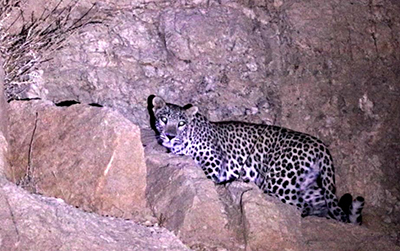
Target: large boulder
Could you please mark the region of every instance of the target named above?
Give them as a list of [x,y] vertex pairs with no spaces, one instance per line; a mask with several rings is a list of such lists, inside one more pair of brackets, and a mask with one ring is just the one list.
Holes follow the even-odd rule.
[[34,251],[51,250],[163,250],[189,250],[174,235],[164,229],[156,227],[145,227],[128,220],[113,218],[107,218],[96,214],[84,212],[67,204],[60,199],[51,198],[32,194],[7,181],[3,175],[0,179],[0,219],[2,223],[0,227],[0,251],[19,250],[30,250]]
[[242,201],[243,215],[245,221],[245,226],[244,231],[246,235],[246,243],[250,250],[317,250],[366,250],[370,251],[377,250],[400,250],[400,247],[395,245],[388,236],[383,233],[372,231],[362,225],[362,227],[316,217],[311,217],[301,218],[300,212],[293,207],[282,203],[277,199],[269,197],[267,199],[259,190],[253,189],[243,193]]
[[260,190],[256,188],[244,192],[242,196],[242,207],[243,217],[245,220],[245,226],[246,244],[253,250],[301,250],[304,246],[302,235],[301,226],[303,221],[298,210],[294,207],[283,204],[277,199],[262,194]]
[[17,183],[28,182],[25,186],[33,192],[53,197],[61,198],[70,204],[91,212],[96,212],[100,214],[145,221],[152,218],[146,218],[150,213],[146,206],[145,194],[147,173],[143,149],[140,139],[140,129],[117,113],[105,108],[94,107],[83,105],[75,105],[68,107],[58,107],[51,103],[39,101],[30,102],[12,102],[10,106],[10,168],[8,172],[8,177]]
[[148,171],[147,197],[149,205],[158,219],[159,224],[174,232],[182,241],[190,247],[199,250],[211,250],[219,248],[224,248],[228,250],[239,250],[242,245],[243,248],[243,238],[240,221],[237,220],[240,215],[234,204],[227,200],[227,196],[221,196],[218,188],[212,181],[207,179],[201,169],[197,167],[193,161],[187,157],[174,156],[166,153],[161,149],[154,146],[154,142],[146,145],[146,160]]

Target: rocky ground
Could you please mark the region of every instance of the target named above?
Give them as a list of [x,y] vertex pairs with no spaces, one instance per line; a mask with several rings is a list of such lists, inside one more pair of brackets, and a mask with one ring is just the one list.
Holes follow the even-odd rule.
[[[9,102],[0,103],[0,151],[1,188],[0,204],[4,225],[0,227],[0,247],[5,250],[103,249],[108,250],[179,250],[183,249],[208,250],[397,250],[400,243],[400,147],[399,51],[400,7],[396,1],[215,1],[100,1],[85,18],[92,21],[68,34],[61,47],[50,51],[29,70],[12,71],[10,66],[14,59],[5,52],[5,96]],[[364,226],[358,227],[313,217],[301,218],[297,210],[263,195],[252,185],[236,182],[225,187],[215,186],[189,158],[170,155],[156,143],[150,127],[147,106],[148,96],[155,93],[170,102],[179,104],[194,103],[212,120],[237,120],[280,125],[317,136],[328,144],[336,164],[338,195],[348,192],[365,197]],[[17,34],[27,18],[14,19],[20,11],[27,17],[38,17],[44,10],[54,10],[55,2],[22,1],[1,23],[2,34]],[[78,19],[92,6],[90,1],[80,1],[71,11],[70,20]],[[40,50],[32,49],[29,55],[42,55]],[[9,79],[16,72],[20,72],[17,78]],[[59,10],[68,5],[62,1]]]

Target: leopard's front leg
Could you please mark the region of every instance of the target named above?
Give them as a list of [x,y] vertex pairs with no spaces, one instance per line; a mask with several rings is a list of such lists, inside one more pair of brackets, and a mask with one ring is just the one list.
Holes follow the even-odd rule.
[[197,164],[202,168],[206,175],[206,177],[212,180],[217,184],[224,184],[235,180],[239,178],[237,174],[229,171],[230,169],[228,165],[228,161],[226,157],[219,150],[209,149],[211,150],[202,151],[195,153],[193,157]]

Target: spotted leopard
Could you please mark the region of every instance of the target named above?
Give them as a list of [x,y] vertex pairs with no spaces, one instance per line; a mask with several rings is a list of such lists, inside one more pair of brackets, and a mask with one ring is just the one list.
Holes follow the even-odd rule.
[[254,124],[241,122],[211,122],[204,116],[199,113],[197,107],[189,105],[184,107],[167,103],[161,97],[154,97],[152,101],[156,129],[161,144],[175,154],[191,156],[203,170],[208,178],[219,184],[239,180],[247,182],[252,181],[267,194],[277,197],[284,203],[296,206],[300,210],[303,217],[312,215],[330,218],[340,221],[361,224],[361,211],[365,202],[361,196],[353,200],[350,194],[344,195],[339,203],[335,193],[335,176],[332,158],[327,148],[319,139],[304,133],[294,131],[278,126]]

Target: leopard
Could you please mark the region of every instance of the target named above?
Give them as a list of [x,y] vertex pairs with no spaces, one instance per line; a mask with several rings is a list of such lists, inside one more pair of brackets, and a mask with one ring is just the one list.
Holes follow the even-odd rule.
[[359,196],[354,199],[350,193],[343,195],[339,201],[336,195],[335,174],[332,157],[326,145],[319,139],[308,134],[273,125],[233,121],[212,122],[199,112],[199,108],[190,104],[183,106],[165,102],[160,96],[153,96],[149,110],[154,118],[153,125],[159,143],[174,154],[191,156],[194,161],[204,172],[207,178],[211,179],[217,185],[226,184],[234,181],[253,182],[266,194],[277,198],[284,203],[297,207],[300,211],[302,217],[311,216],[317,216],[353,224],[360,225],[362,221],[361,213],[364,206],[364,198]]

